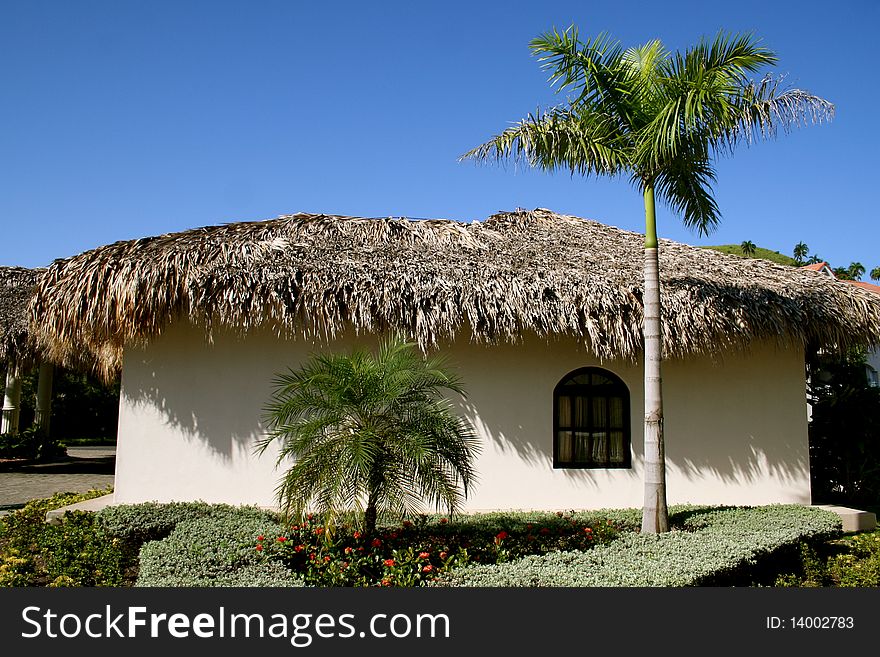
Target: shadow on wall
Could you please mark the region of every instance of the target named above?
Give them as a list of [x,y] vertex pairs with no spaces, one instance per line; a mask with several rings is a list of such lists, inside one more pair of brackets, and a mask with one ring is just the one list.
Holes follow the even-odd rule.
[[277,372],[297,365],[308,352],[302,347],[276,340],[270,335],[259,334],[247,343],[229,334],[218,335],[212,346],[207,344],[203,332],[193,327],[177,325],[145,350],[126,350],[122,390],[123,403],[134,407],[138,417],[154,415],[153,421],[167,425],[192,440],[201,440],[218,458],[229,459],[242,450],[252,450],[254,441],[266,435],[262,420],[263,407],[270,398],[272,391],[272,380]]
[[[802,479],[808,470],[803,365],[794,351],[780,351],[769,345],[759,345],[751,353],[731,353],[721,361],[706,358],[667,362],[664,371],[665,434],[669,468],[692,482],[709,476],[727,483],[748,483],[772,475],[781,479]],[[202,330],[178,324],[145,350],[126,351],[123,387],[124,403],[137,406],[139,414],[149,414],[193,440],[201,441],[223,460],[252,445],[263,434],[262,409],[272,393],[272,379],[278,372],[296,366],[322,347],[302,342],[278,340],[268,332],[255,332],[245,341],[226,333],[216,336],[213,346],[206,345]],[[637,477],[643,457],[642,420],[643,401],[640,364],[598,362],[573,341],[544,342],[531,337],[522,344],[487,346],[461,342],[448,349],[451,364],[463,377],[468,400],[452,400],[499,453],[512,454],[533,468],[552,468],[552,419],[553,389],[559,380],[574,369],[592,365],[606,368],[621,377],[630,389],[633,466],[627,475]],[[595,482],[595,470],[556,470],[557,474],[575,482]],[[338,348],[348,351],[354,341],[345,339]],[[373,347],[374,337],[356,341]]]
[[[664,421],[667,463],[672,473],[694,483],[709,477],[727,484],[746,484],[769,477],[802,482],[809,471],[802,358],[795,350],[785,350],[769,344],[759,344],[749,351],[732,351],[722,357],[667,361],[664,365]],[[630,392],[633,473],[640,471],[644,456],[642,373],[641,363],[600,363],[573,343],[560,342],[547,349],[513,345],[493,346],[491,359],[479,359],[483,367],[474,370],[466,381],[469,396],[459,407],[499,452],[512,453],[532,466],[552,468],[553,387],[570,372],[585,366],[603,367],[623,379]],[[593,481],[595,470],[556,470],[562,476],[581,481]],[[465,360],[483,347],[468,345],[455,351],[459,359]],[[499,400],[497,389],[502,383],[506,387]]]

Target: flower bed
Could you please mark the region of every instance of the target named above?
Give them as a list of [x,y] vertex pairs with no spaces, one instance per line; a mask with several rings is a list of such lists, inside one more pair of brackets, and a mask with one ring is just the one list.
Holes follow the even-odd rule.
[[728,583],[738,573],[747,572],[780,550],[794,547],[804,540],[823,540],[839,535],[841,530],[839,517],[828,511],[811,507],[778,505],[763,507],[680,511],[678,521],[680,528],[663,534],[624,534],[618,541],[586,552],[564,551],[537,556],[528,556],[509,563],[493,565],[473,565],[446,574],[432,585],[462,587],[506,587],[555,586],[559,587],[694,586]]

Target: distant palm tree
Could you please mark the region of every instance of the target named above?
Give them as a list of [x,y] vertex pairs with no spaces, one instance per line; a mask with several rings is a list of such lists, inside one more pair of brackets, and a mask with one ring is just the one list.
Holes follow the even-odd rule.
[[870,277],[871,279],[876,281],[880,281],[880,266],[873,268],[870,273]]
[[756,246],[753,242],[749,241],[745,241],[741,243],[741,249],[744,256],[749,257],[753,257],[756,252]]
[[860,280],[864,274],[866,270],[863,264],[859,262],[852,262],[847,269],[848,272],[852,280]]
[[805,264],[809,265],[814,264],[818,264],[822,262],[824,262],[822,258],[816,254],[813,254],[807,259]]
[[832,269],[832,270],[836,278],[844,280],[855,280],[849,268],[841,267],[836,267]]
[[414,344],[395,338],[382,343],[377,355],[361,349],[346,355],[314,355],[300,369],[275,377],[273,397],[264,409],[269,434],[257,445],[260,453],[276,440],[282,444],[278,464],[291,457],[295,460],[277,488],[279,502],[284,512],[301,517],[309,509],[322,513],[329,528],[339,514],[363,512],[362,523],[367,536],[375,532],[378,513],[385,512],[398,516],[419,510],[423,499],[452,513],[458,510],[476,476],[471,463],[479,448],[471,426],[453,412],[440,391],[447,390],[462,394],[460,381],[437,356],[427,359],[418,352]]
[[658,39],[627,49],[604,34],[581,43],[575,25],[561,33],[553,30],[534,39],[529,46],[550,75],[550,83],[571,94],[566,102],[545,112],[525,118],[462,156],[480,161],[520,159],[535,167],[551,171],[560,169],[586,176],[627,176],[644,199],[645,215],[643,321],[644,349],[644,496],[642,532],[653,533],[668,531],[661,375],[662,349],[661,307],[655,196],[659,196],[690,227],[706,234],[718,225],[721,215],[712,190],[716,175],[714,156],[731,153],[738,145],[776,136],[778,130],[831,118],[834,108],[830,102],[799,89],[782,89],[778,80],[767,76],[755,83],[747,76],[779,61],[776,55],[751,35],[720,34],[684,51],[669,52]]
[[804,263],[802,262],[807,256],[809,252],[809,247],[802,240],[795,245],[793,252],[794,258],[799,265]]

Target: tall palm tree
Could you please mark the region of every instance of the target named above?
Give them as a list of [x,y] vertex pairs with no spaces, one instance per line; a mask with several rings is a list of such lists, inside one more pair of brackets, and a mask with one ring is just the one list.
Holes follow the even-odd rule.
[[871,279],[876,281],[880,281],[880,266],[873,268],[870,273],[870,277]]
[[852,280],[860,280],[864,274],[866,270],[863,264],[859,262],[851,262],[847,270]]
[[744,256],[749,257],[753,257],[756,252],[756,246],[753,242],[749,241],[743,241],[741,244],[741,250]]
[[809,254],[809,248],[803,241],[799,241],[795,246],[793,250],[793,254],[794,258],[799,265],[803,264],[804,260]]
[[445,390],[463,394],[461,383],[439,357],[424,358],[413,344],[394,337],[381,345],[377,355],[360,349],[348,354],[315,355],[298,370],[276,376],[274,395],[264,410],[269,433],[257,446],[261,453],[274,441],[282,443],[278,463],[292,457],[295,461],[282,478],[277,490],[280,507],[289,514],[301,516],[309,508],[323,514],[329,528],[340,514],[362,512],[362,523],[367,535],[374,533],[379,512],[401,515],[420,510],[423,499],[452,513],[458,510],[475,477],[472,461],[479,448],[471,426],[455,414],[441,393]]
[[761,46],[753,36],[720,34],[683,52],[668,52],[659,40],[628,49],[604,35],[581,42],[574,26],[559,34],[555,29],[531,41],[530,47],[550,76],[549,83],[572,94],[563,105],[529,116],[462,156],[480,161],[518,159],[545,170],[567,169],[573,174],[604,176],[627,175],[644,197],[645,215],[644,315],[645,390],[645,492],[642,531],[657,532],[668,530],[662,409],[660,292],[655,200],[657,193],[688,225],[707,235],[721,219],[711,186],[715,179],[714,156],[732,152],[737,145],[775,136],[779,130],[832,117],[834,105],[802,90],[782,87],[780,81],[769,76],[753,83],[747,76],[777,62],[776,54]]

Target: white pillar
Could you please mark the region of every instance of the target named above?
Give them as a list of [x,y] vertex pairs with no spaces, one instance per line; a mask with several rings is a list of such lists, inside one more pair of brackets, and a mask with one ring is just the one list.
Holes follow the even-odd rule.
[[10,359],[8,365],[2,412],[2,423],[0,423],[0,433],[10,433],[14,434],[18,433],[21,390],[21,379],[19,373],[18,366],[14,359]]
[[39,367],[38,382],[36,398],[36,404],[34,424],[48,434],[50,429],[52,390],[54,368],[52,364],[48,362],[42,362]]

